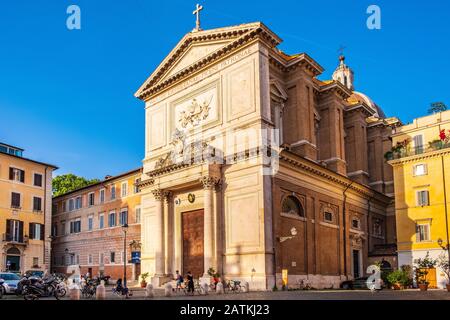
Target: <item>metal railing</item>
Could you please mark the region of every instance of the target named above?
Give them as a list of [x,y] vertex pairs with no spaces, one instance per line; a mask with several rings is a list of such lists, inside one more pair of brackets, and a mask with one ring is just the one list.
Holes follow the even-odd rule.
[[425,146],[411,148],[401,149],[398,151],[391,151],[385,154],[385,157],[387,161],[399,159],[412,156],[419,155],[446,149],[450,148],[450,143],[446,144],[442,143],[441,144],[436,142],[435,144],[431,144],[429,147],[425,148]]

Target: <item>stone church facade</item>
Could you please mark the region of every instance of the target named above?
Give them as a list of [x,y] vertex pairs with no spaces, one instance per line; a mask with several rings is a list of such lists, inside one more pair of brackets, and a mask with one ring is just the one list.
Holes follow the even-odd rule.
[[202,281],[209,281],[207,270],[212,267],[225,279],[249,281],[251,289],[270,289],[276,284],[280,288],[282,269],[288,269],[290,285],[305,279],[315,288],[337,287],[342,280],[363,275],[369,264],[383,259],[395,265],[395,256],[383,250],[395,241],[392,171],[382,155],[391,148],[390,138],[392,127],[400,124],[396,118],[386,118],[380,108],[365,95],[353,91],[353,71],[346,65],[343,56],[332,80],[322,81],[317,78],[323,71],[322,67],[307,54],[287,55],[278,49],[281,39],[261,22],[203,31],[195,30],[185,36],[137,91],[135,96],[145,102],[146,122],[145,156],[140,186],[142,198],[141,258],[142,272],[150,272],[154,285],[161,285],[169,280],[177,270],[185,274],[189,271]]

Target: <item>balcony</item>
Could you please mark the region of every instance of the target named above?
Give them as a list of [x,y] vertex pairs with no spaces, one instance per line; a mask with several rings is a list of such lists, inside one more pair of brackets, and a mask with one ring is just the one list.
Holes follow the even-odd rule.
[[408,157],[413,156],[435,152],[441,150],[450,149],[450,143],[445,143],[435,140],[437,141],[430,142],[428,147],[422,146],[424,147],[413,148],[409,147],[396,149],[394,148],[390,151],[385,154],[385,159],[388,161],[400,159]]
[[21,238],[22,237],[19,237],[4,233],[3,235],[2,233],[2,241],[7,244],[16,245],[21,245],[25,246],[28,245],[29,241],[29,237],[26,235]]

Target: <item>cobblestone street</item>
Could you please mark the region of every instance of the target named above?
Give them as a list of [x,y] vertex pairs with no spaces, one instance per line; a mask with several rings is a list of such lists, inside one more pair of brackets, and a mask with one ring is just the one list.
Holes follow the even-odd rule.
[[[373,293],[367,290],[327,290],[321,291],[317,290],[305,291],[289,291],[267,292],[254,292],[246,293],[217,295],[217,294],[187,296],[183,293],[177,294],[171,297],[164,297],[164,290],[155,290],[155,297],[151,300],[246,300],[450,300],[450,293],[443,290],[430,290],[426,292],[421,292],[418,290],[405,290],[401,291],[385,290]],[[129,300],[145,300],[145,290],[136,287],[133,291],[133,295]],[[123,297],[119,297],[113,294],[109,286],[107,289],[107,299],[112,300],[123,300]],[[12,295],[5,295],[2,300],[23,300],[23,298]],[[53,298],[45,298],[44,300],[56,300]],[[62,300],[69,300],[68,295]],[[95,298],[90,299],[81,299],[84,300],[95,300]]]

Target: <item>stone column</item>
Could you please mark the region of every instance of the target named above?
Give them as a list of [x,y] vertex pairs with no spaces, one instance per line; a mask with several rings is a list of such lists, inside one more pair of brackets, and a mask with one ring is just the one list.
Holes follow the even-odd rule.
[[200,279],[202,283],[205,282],[210,283],[210,278],[207,272],[209,268],[217,268],[213,265],[214,249],[214,212],[213,197],[215,185],[218,183],[218,179],[216,178],[206,176],[206,177],[201,178],[204,190],[204,275],[202,279]]
[[165,275],[169,276],[173,275],[173,268],[174,246],[174,222],[173,203],[172,205],[173,200],[173,196],[172,192],[166,191],[168,192],[164,192],[164,197],[165,203],[164,212],[165,226],[164,230],[165,234]]
[[156,215],[154,233],[155,231],[155,275],[152,279],[153,285],[157,287],[161,286],[164,278],[165,270],[165,252],[164,243],[165,239],[164,230],[164,208],[163,203],[164,193],[161,189],[156,189],[152,191],[154,196],[156,204]]
[[223,219],[222,214],[222,181],[219,181],[214,189],[214,208],[215,206],[214,215],[214,229],[213,227],[214,235],[214,252],[213,265],[216,266],[216,270],[219,274],[223,275],[223,271],[221,267],[222,265],[223,243],[223,233],[224,227],[222,223]]

